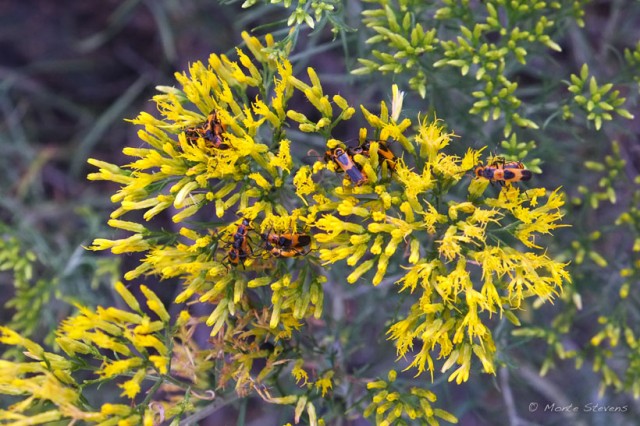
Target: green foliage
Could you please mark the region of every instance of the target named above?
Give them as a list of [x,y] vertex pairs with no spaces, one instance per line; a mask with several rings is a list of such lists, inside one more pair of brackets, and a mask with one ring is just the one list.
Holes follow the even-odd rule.
[[13,317],[9,323],[11,327],[21,331],[28,335],[32,335],[38,323],[39,310],[49,301],[50,293],[46,288],[51,287],[51,283],[43,279],[33,282],[33,264],[36,260],[35,254],[31,251],[24,251],[19,241],[14,237],[0,238],[0,271],[9,271],[12,275],[15,291],[14,297],[7,302],[5,307],[15,309]]
[[453,424],[457,423],[457,419],[446,411],[432,407],[431,403],[437,399],[435,394],[423,388],[415,387],[405,390],[405,386],[396,386],[397,372],[390,369],[387,380],[379,380],[368,383],[367,387],[372,394],[371,403],[364,411],[365,418],[375,414],[375,423],[382,426],[395,425],[405,426],[413,424],[439,424],[438,418]]
[[[425,98],[427,91],[427,76],[432,76],[433,85],[439,84],[438,77],[449,67],[460,69],[461,81],[467,88],[471,82],[476,89],[469,90],[475,100],[468,112],[482,116],[483,121],[504,119],[504,136],[509,136],[514,125],[521,127],[538,128],[538,123],[524,116],[521,106],[522,101],[517,92],[518,84],[509,76],[527,64],[530,55],[538,54],[545,48],[560,51],[560,46],[551,39],[563,21],[574,18],[582,14],[579,2],[572,2],[574,13],[557,2],[550,3],[541,1],[526,3],[503,1],[484,1],[484,8],[471,6],[469,2],[447,1],[445,7],[437,8],[433,4],[417,1],[371,1],[380,5],[378,9],[367,10],[363,14],[366,18],[364,23],[377,34],[368,39],[366,43],[380,47],[372,51],[373,58],[362,58],[358,60],[364,66],[353,71],[356,75],[378,71],[383,73],[392,72],[403,75],[414,75],[409,80],[409,86]],[[459,33],[449,30],[458,27]]]
[[[625,102],[625,98],[619,96],[620,92],[615,89],[612,93],[613,84],[609,83],[604,85],[598,86],[596,78],[592,76],[587,85],[587,81],[589,74],[588,64],[584,64],[582,68],[579,76],[571,74],[571,83],[567,89],[574,94],[574,101],[580,109],[587,114],[586,119],[593,122],[597,131],[601,129],[603,120],[608,121],[612,120],[612,111],[625,118],[632,119],[633,115],[627,110],[619,107]],[[565,111],[565,117],[572,117],[571,113]]]
[[[46,338],[47,343],[52,343],[53,335],[56,325],[55,317],[69,315],[71,303],[95,300],[94,290],[98,290],[104,282],[113,283],[119,273],[119,260],[110,258],[99,259],[90,257],[81,246],[72,253],[52,254],[47,258],[33,250],[23,248],[34,241],[3,226],[0,242],[0,271],[5,271],[10,275],[7,281],[13,283],[13,295],[5,304],[6,312],[11,314],[11,319],[7,322],[8,326],[26,336],[34,338]],[[35,248],[41,252],[48,253],[49,247],[43,245]]]
[[[531,337],[544,340],[548,346],[541,369],[542,374],[548,374],[559,360],[574,360],[577,369],[589,363],[600,376],[600,395],[604,395],[607,388],[620,392],[628,392],[635,398],[640,397],[639,371],[640,356],[638,341],[640,331],[635,320],[636,302],[631,295],[632,287],[636,285],[640,276],[640,223],[637,205],[640,200],[640,178],[629,182],[625,174],[626,161],[621,158],[620,144],[614,141],[612,145],[612,155],[608,155],[601,161],[588,161],[584,163],[585,169],[599,176],[597,187],[582,185],[578,188],[580,195],[573,200],[573,209],[603,211],[603,203],[622,204],[618,218],[599,229],[578,236],[571,241],[572,275],[576,281],[577,287],[568,287],[563,297],[562,309],[558,311],[549,328],[530,326],[513,331],[513,335]],[[588,341],[578,348],[567,349],[565,342],[572,333],[572,328],[581,322],[584,315],[584,298],[588,298],[594,326]],[[611,243],[612,236],[620,250],[616,252],[605,252],[602,247]],[[608,296],[599,301],[590,299],[601,291]],[[596,282],[603,290],[588,288],[589,282]],[[579,221],[575,221],[575,226],[586,226]],[[626,192],[624,197],[618,196],[621,191]],[[580,216],[588,217],[582,211]],[[632,193],[627,193],[629,185]]]
[[612,144],[612,155],[606,155],[603,162],[593,161],[585,161],[584,166],[587,171],[603,175],[598,181],[597,189],[592,188],[582,185],[578,185],[578,191],[584,198],[573,201],[576,203],[588,202],[591,208],[595,210],[600,206],[600,202],[605,201],[615,204],[617,200],[615,186],[624,175],[625,171],[626,161],[621,158],[620,146],[615,140]]
[[634,75],[634,79],[638,84],[638,88],[640,92],[640,41],[638,41],[635,46],[633,50],[628,48],[624,50],[624,56],[628,64],[631,68]]

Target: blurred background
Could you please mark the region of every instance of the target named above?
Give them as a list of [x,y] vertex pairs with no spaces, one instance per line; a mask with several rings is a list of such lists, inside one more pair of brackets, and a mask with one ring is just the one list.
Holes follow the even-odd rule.
[[[241,31],[256,29],[257,36],[271,30],[277,38],[285,35],[287,14],[279,5],[242,9],[240,1],[168,0],[105,0],[100,2],[16,0],[0,0],[0,223],[3,249],[35,254],[38,260],[34,270],[0,274],[0,321],[51,343],[51,328],[73,311],[72,302],[114,304],[111,282],[136,263],[135,259],[116,259],[104,253],[96,254],[84,250],[95,237],[114,238],[118,234],[105,226],[113,206],[108,199],[118,188],[103,182],[87,182],[86,175],[94,170],[85,162],[89,156],[119,165],[130,161],[120,153],[125,146],[141,146],[136,127],[124,121],[144,110],[157,115],[151,100],[157,85],[175,86],[174,72],[182,71],[198,59],[205,62],[211,52],[233,54],[235,46],[242,46]],[[625,106],[636,118],[605,125],[601,132],[585,127],[579,132],[559,126],[539,141],[535,155],[541,159],[540,186],[565,188],[570,198],[580,196],[579,184],[597,190],[601,175],[583,167],[585,161],[600,161],[611,152],[611,140],[619,141],[620,157],[627,161],[619,183],[634,181],[640,169],[640,116],[637,85],[616,86],[628,100]],[[632,261],[630,236],[619,229],[596,239],[591,232],[608,226],[629,206],[634,186],[621,187],[616,203],[606,202],[596,211],[568,205],[568,216],[582,220],[572,228],[558,232],[555,238],[567,261],[574,261],[578,249],[593,250],[608,260],[608,269],[585,265],[574,276],[575,286],[582,289],[582,306],[592,306],[579,317],[571,347],[592,338],[601,304],[616,304],[619,270]],[[558,41],[564,51],[553,55],[555,70],[564,70],[564,75],[578,72],[585,62],[599,81],[634,80],[620,65],[624,49],[633,49],[640,38],[640,2],[632,0],[594,1],[585,7],[585,28],[567,27]],[[392,76],[385,81],[377,76],[376,84],[349,76],[369,34],[350,33],[338,39],[327,29],[302,33],[291,56],[298,76],[311,64],[318,72],[327,93],[339,93],[353,104],[374,105],[381,99],[389,101]],[[529,402],[560,401],[567,403],[598,401],[599,378],[562,361],[543,379],[536,373],[548,347],[533,345],[541,353],[525,353],[532,362],[519,366],[513,358],[503,360],[516,370],[514,397],[523,402],[518,406],[524,413]],[[497,390],[507,370],[496,378],[480,375],[462,387],[441,385],[438,404],[459,416],[461,425],[490,425],[504,414],[505,401]],[[406,95],[406,114],[433,111],[468,144],[478,149],[494,137],[497,129],[465,114],[469,105],[459,105],[457,96],[444,91],[429,92],[426,101],[415,94]],[[608,394],[607,404],[630,407],[624,415],[601,413],[583,417],[566,414],[533,413],[529,424],[640,424],[640,405],[628,394]],[[393,361],[393,348],[383,349],[385,324],[372,324],[359,330],[372,344],[355,353],[354,366]],[[345,308],[352,316],[375,318],[375,310],[350,287]],[[238,408],[231,405],[200,424],[236,425]],[[358,23],[366,3],[355,1],[345,3],[345,23]],[[287,418],[272,413],[267,422],[255,407],[252,424],[279,424]],[[169,301],[177,291],[174,282],[152,288]],[[352,129],[338,129],[335,138],[357,139]],[[548,72],[543,68],[521,73],[523,87],[532,75]],[[638,301],[637,283],[632,282],[633,301]],[[542,313],[552,318],[555,306]],[[353,425],[370,424],[363,420],[348,422]],[[637,308],[626,314],[638,318]],[[260,26],[279,21],[275,27]],[[490,149],[500,150],[497,141]],[[377,348],[388,353],[376,355]]]

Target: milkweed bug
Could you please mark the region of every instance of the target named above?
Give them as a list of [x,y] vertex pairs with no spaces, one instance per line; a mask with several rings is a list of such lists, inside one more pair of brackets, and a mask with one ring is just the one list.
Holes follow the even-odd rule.
[[291,248],[308,246],[311,242],[311,238],[309,235],[289,232],[280,234],[270,232],[262,234],[262,239],[268,244],[287,249]]
[[197,127],[189,128],[185,130],[185,134],[188,140],[193,142],[201,137],[210,142],[215,148],[222,149],[229,149],[230,145],[224,142],[223,133],[226,132],[226,126],[219,119],[216,111],[212,110],[208,116],[206,121]]
[[[384,161],[390,170],[394,171],[396,167],[397,158],[387,145],[386,141],[380,140],[375,140],[378,144],[378,148],[379,162],[380,166]],[[371,140],[366,140],[357,147],[349,148],[347,149],[348,153],[352,156],[359,154],[369,157],[370,155],[370,146]]]
[[478,165],[474,171],[476,177],[486,179],[492,182],[496,181],[502,185],[509,183],[523,181],[529,181],[533,176],[531,171],[524,168],[524,163],[517,161],[505,163],[504,159],[499,159],[488,166]]
[[225,259],[228,259],[229,263],[237,267],[240,263],[244,268],[244,261],[249,257],[248,253],[243,250],[233,246],[227,253]]
[[367,182],[367,178],[363,174],[358,164],[354,162],[350,155],[343,149],[338,147],[325,151],[324,159],[328,162],[333,160],[349,177],[355,186],[359,186]]
[[287,258],[305,255],[311,250],[305,251],[304,247],[309,245],[311,242],[311,235],[292,232],[281,233],[279,234],[271,231],[262,234],[261,236],[265,243],[265,249],[271,253],[274,257],[285,257]]
[[233,240],[230,244],[231,246],[225,258],[229,260],[229,263],[235,266],[241,263],[244,268],[244,262],[249,256],[249,254],[253,254],[253,250],[249,243],[248,231],[252,229],[249,220],[245,218],[237,228],[236,232],[232,236]]
[[249,220],[245,218],[243,218],[241,223],[238,227],[234,235],[234,239],[242,237],[242,238],[247,236],[248,232],[251,228],[251,225]]
[[281,257],[288,258],[300,256],[305,255],[311,250],[307,251],[302,247],[300,246],[287,247],[289,248],[283,247],[278,247],[271,244],[268,241],[265,245],[265,249],[271,253],[275,257]]

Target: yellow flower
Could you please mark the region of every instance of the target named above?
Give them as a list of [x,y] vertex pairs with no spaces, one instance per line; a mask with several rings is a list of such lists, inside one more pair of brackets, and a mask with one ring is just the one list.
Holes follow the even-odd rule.
[[316,192],[316,185],[314,181],[311,176],[312,176],[310,168],[307,166],[303,166],[297,171],[293,180],[293,183],[296,189],[296,193],[303,201],[307,206],[308,204],[304,197],[306,195],[312,194]]
[[463,236],[469,238],[470,240],[473,239],[481,241],[485,241],[485,236],[484,227],[477,226],[465,221],[461,221],[456,225],[462,232]]
[[278,167],[285,171],[290,172],[293,163],[290,151],[290,141],[286,139],[282,139],[280,143],[279,151],[277,156],[271,157],[269,164],[272,167]]
[[430,284],[433,274],[444,267],[439,260],[434,260],[430,261],[422,261],[407,269],[410,271],[395,283],[404,283],[400,291],[409,289],[412,294],[419,283],[425,290],[430,290]]
[[139,334],[149,334],[157,332],[163,330],[167,325],[161,321],[155,321],[151,322],[149,317],[144,316],[142,323],[134,328],[134,333]]
[[143,348],[150,347],[156,350],[160,355],[164,356],[168,353],[168,349],[163,342],[159,340],[156,336],[152,335],[144,334],[143,335],[134,333],[127,330],[125,334],[126,338],[131,341],[134,346],[140,350]]
[[55,338],[56,344],[66,353],[70,356],[74,356],[78,353],[83,354],[88,354],[92,352],[92,347],[81,342],[80,341],[63,336]]
[[168,370],[167,366],[169,361],[169,358],[165,356],[152,355],[148,357],[160,374],[167,374]]
[[137,233],[142,233],[146,231],[144,226],[135,222],[118,220],[114,219],[111,219],[108,221],[108,225],[114,228],[117,228]]
[[461,242],[466,243],[470,241],[469,237],[462,235],[457,235],[458,227],[453,225],[449,226],[441,240],[437,240],[436,242],[439,243],[438,252],[443,256],[449,261],[453,260],[461,253],[462,249]]
[[60,408],[71,407],[76,404],[80,396],[77,390],[68,386],[63,383],[53,374],[47,371],[41,373],[23,378],[15,378],[2,385],[10,394],[17,395],[30,395],[31,397],[25,400],[26,404],[30,404],[34,399],[45,401],[50,401]]
[[125,396],[133,400],[141,391],[140,384],[144,378],[146,373],[144,369],[142,369],[137,371],[133,378],[122,384],[117,385],[123,389],[121,396]]
[[60,410],[51,410],[35,414],[25,415],[21,415],[17,413],[17,410],[12,410],[6,413],[4,410],[0,410],[0,419],[5,420],[16,420],[11,423],[6,423],[15,426],[22,426],[44,424],[61,420],[64,415]]
[[301,359],[296,362],[292,370],[292,374],[294,377],[297,383],[301,381],[302,381],[302,385],[301,383],[300,386],[305,386],[308,382],[308,378],[309,378],[307,373],[302,367],[304,360]]
[[139,324],[143,322],[143,317],[137,314],[129,312],[123,311],[113,307],[109,307],[105,309],[101,307],[98,307],[97,310],[98,317],[106,321],[107,321],[124,326],[128,324]]
[[92,173],[88,175],[88,180],[104,180],[111,181],[122,184],[129,184],[133,179],[129,175],[129,173],[123,170],[119,167],[103,161],[91,158],[87,159],[88,163],[100,168],[100,173]]
[[85,332],[81,334],[83,340],[92,342],[97,346],[101,348],[112,350],[126,356],[131,355],[130,349],[125,345],[117,341],[113,338],[103,333],[98,331],[99,332]]
[[36,357],[36,359],[40,359],[45,352],[43,348],[38,344],[29,339],[23,337],[16,332],[4,326],[0,326],[0,343],[3,343],[7,345],[12,345],[21,346],[27,349],[32,356]]
[[378,258],[377,269],[376,273],[372,280],[372,285],[376,286],[381,283],[387,270],[390,256],[385,254],[383,254]]
[[351,284],[355,283],[360,277],[374,266],[375,266],[376,262],[374,259],[372,259],[361,263],[347,278],[347,282]]
[[95,251],[100,250],[111,249],[112,253],[117,254],[146,251],[150,248],[149,243],[145,240],[143,236],[139,234],[136,234],[128,238],[119,240],[110,240],[98,238],[94,240],[92,245],[88,248]]
[[254,112],[258,115],[265,117],[274,127],[280,127],[281,123],[281,118],[269,109],[269,108],[263,101],[258,99],[252,104],[252,108]]
[[547,201],[544,205],[532,210],[519,207],[513,209],[514,216],[522,222],[517,228],[515,233],[516,237],[528,247],[533,248],[541,248],[534,243],[535,236],[534,233],[549,234],[551,230],[569,225],[558,224],[557,222],[563,217],[563,213],[559,209],[564,203],[563,195],[558,192],[560,190],[555,190],[549,197]]
[[109,362],[105,361],[100,369],[95,372],[103,378],[107,378],[115,376],[120,375],[132,369],[140,366],[143,364],[143,360],[140,358],[131,358],[127,359],[117,360]]
[[426,119],[420,122],[419,133],[415,138],[415,139],[419,146],[419,154],[421,158],[427,158],[429,162],[436,162],[438,153],[450,143],[453,134],[444,133],[443,127],[438,125],[438,121],[437,120],[430,123],[429,124]]
[[168,323],[170,320],[170,315],[166,310],[162,302],[155,293],[145,286],[141,284],[140,288],[143,293],[147,299],[147,304],[150,309],[158,315],[158,316],[163,322]]
[[360,225],[343,221],[331,215],[325,215],[316,222],[316,227],[321,230],[327,232],[327,234],[318,234],[315,238],[319,241],[329,241],[337,237],[341,233],[345,231],[352,233],[359,234],[364,232],[364,228]]
[[[260,42],[258,38],[250,36],[247,31],[242,31],[241,35],[247,47],[251,52],[257,60],[258,59],[261,63],[266,63],[268,60],[267,56],[264,53],[265,48]],[[272,36],[271,38],[271,44],[273,44]],[[271,36],[269,33],[268,37]]]
[[422,212],[422,207],[420,202],[418,199],[418,195],[426,192],[433,188],[436,182],[433,178],[429,168],[425,168],[422,174],[418,174],[407,168],[402,160],[398,160],[395,172],[397,180],[403,185],[405,194],[408,202],[414,211],[418,212]]
[[331,370],[325,373],[322,378],[318,379],[314,384],[315,388],[321,391],[321,395],[323,398],[330,388],[331,390],[333,385],[331,380],[334,374],[335,373]]
[[102,405],[101,409],[101,413],[107,415],[116,415],[122,417],[124,417],[130,414],[132,410],[132,408],[126,405],[122,404],[113,404],[107,403]]
[[508,299],[511,306],[519,308],[524,299],[530,295],[536,295],[544,300],[550,300],[560,292],[564,281],[571,282],[571,278],[565,268],[567,265],[552,260],[545,255],[539,255],[532,253],[523,253],[511,248],[485,247],[484,249],[471,254],[472,258],[481,264],[484,279],[486,283],[495,277],[500,278],[506,275],[510,278],[507,283]]
[[141,311],[139,304],[133,295],[124,285],[121,281],[115,283],[115,288],[118,293],[131,309],[138,312],[142,312]]

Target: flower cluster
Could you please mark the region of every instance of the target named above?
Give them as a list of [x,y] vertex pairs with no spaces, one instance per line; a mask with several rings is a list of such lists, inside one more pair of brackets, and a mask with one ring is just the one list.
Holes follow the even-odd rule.
[[[15,396],[18,400],[7,410],[0,410],[0,421],[16,425],[35,425],[61,420],[102,424],[135,425],[152,425],[180,414],[188,408],[175,402],[158,403],[154,406],[149,404],[156,392],[181,389],[181,396],[200,396],[196,391],[200,384],[194,372],[204,372],[209,365],[205,360],[191,359],[190,367],[178,362],[180,353],[188,349],[189,338],[185,328],[190,319],[183,311],[169,333],[169,315],[156,295],[148,288],[141,286],[148,308],[158,319],[154,320],[144,312],[137,300],[121,282],[114,286],[131,310],[124,310],[111,307],[94,310],[79,305],[78,315],[65,319],[57,330],[56,343],[67,356],[46,351],[42,346],[5,327],[0,327],[0,343],[22,348],[27,359],[22,361],[0,360],[0,393]],[[87,390],[111,380],[117,380],[122,393],[133,405],[106,403],[94,409],[86,398]],[[44,403],[49,409],[33,414],[33,409]],[[146,392],[146,399],[138,399],[143,388]],[[86,370],[92,372],[93,377],[87,377]]]
[[[295,342],[305,319],[322,318],[327,269],[344,270],[347,284],[396,283],[398,291],[407,293],[412,304],[387,330],[399,356],[413,358],[408,367],[434,376],[436,366],[431,354],[438,348],[442,373],[453,369],[448,380],[467,381],[475,355],[486,373],[493,373],[496,348],[491,328],[492,317],[505,317],[518,326],[515,311],[523,309],[528,298],[550,302],[570,279],[564,264],[547,256],[541,236],[559,227],[564,200],[560,192],[538,188],[523,190],[511,182],[532,176],[523,164],[490,157],[485,163],[492,176],[483,178],[472,171],[481,161],[481,150],[465,149],[462,156],[449,154],[454,136],[441,121],[402,116],[402,93],[394,87],[391,107],[382,101],[377,111],[359,107],[367,126],[357,129],[357,146],[332,137],[332,129],[340,122],[353,120],[357,111],[343,96],[326,94],[314,69],[307,69],[308,82],[294,76],[288,59],[274,55],[273,39],[267,37],[265,46],[247,34],[242,35],[256,62],[238,48],[236,62],[223,55],[210,55],[208,67],[197,61],[187,74],[176,74],[182,87],[154,97],[161,119],[143,112],[132,123],[143,126],[138,135],[148,146],[123,150],[135,160],[121,167],[93,159],[89,162],[101,169],[88,178],[118,182],[122,187],[111,199],[119,205],[108,224],[132,235],[118,240],[96,239],[91,248],[119,253],[144,252],[140,265],[124,275],[129,280],[145,275],[179,279],[184,285],[175,303],[195,301],[211,305],[212,312],[204,321],[210,328],[213,351],[220,358],[218,386],[233,382],[240,396],[254,390],[268,402],[295,405],[296,419],[305,411],[311,423],[320,422],[309,399],[316,392],[325,397],[346,375],[326,360],[315,362],[312,379],[303,365],[314,352],[300,347],[292,354],[288,341]],[[320,158],[312,165],[297,164],[305,151],[287,130],[294,122],[302,133],[322,138]],[[279,374],[281,364],[292,366],[295,383],[308,385],[306,390],[273,395],[262,385]],[[288,106],[295,95],[305,98],[317,113],[306,114]],[[177,227],[176,232],[165,231],[156,219],[160,213],[168,214]],[[140,348],[154,347],[160,360],[165,356],[155,341],[146,341]],[[140,210],[144,224],[122,218]],[[267,365],[255,375],[254,362],[262,358]],[[414,394],[433,402],[433,395]],[[492,180],[504,184],[488,189]]]

